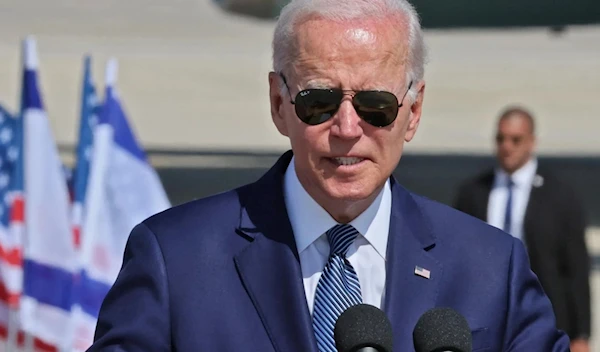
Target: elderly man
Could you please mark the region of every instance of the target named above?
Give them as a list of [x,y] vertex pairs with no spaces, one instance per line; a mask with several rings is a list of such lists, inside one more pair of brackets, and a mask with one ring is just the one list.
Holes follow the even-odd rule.
[[362,302],[381,308],[392,322],[394,351],[413,351],[412,331],[421,314],[436,306],[452,307],[466,317],[471,328],[474,351],[568,351],[568,337],[556,329],[551,305],[529,267],[525,250],[521,242],[477,219],[407,191],[390,176],[400,160],[405,142],[411,142],[420,123],[424,92],[424,44],[418,16],[406,0],[293,0],[282,12],[274,34],[274,72],[269,74],[271,113],[276,128],[290,140],[291,148],[259,181],[237,189],[170,209],[143,222],[133,230],[127,245],[122,270],[101,309],[93,351],[335,351],[333,328],[337,317],[349,307]]

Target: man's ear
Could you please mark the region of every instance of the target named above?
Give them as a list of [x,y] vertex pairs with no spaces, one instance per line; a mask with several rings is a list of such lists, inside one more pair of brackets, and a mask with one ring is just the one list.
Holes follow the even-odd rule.
[[418,128],[421,119],[423,102],[425,89],[425,83],[422,79],[417,85],[417,94],[416,98],[412,104],[410,108],[409,122],[405,136],[405,141],[410,142],[414,137]]
[[271,114],[273,122],[280,133],[285,136],[288,136],[288,131],[284,113],[285,103],[285,97],[281,95],[283,90],[282,87],[282,79],[280,75],[274,72],[270,72],[268,77],[269,81],[270,99],[270,104]]

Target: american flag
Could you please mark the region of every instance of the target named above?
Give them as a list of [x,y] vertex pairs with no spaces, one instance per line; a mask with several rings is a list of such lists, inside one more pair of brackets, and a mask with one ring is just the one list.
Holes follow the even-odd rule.
[[100,107],[91,73],[91,56],[86,56],[84,60],[84,71],[82,89],[80,118],[79,139],[76,152],[77,162],[72,177],[73,202],[72,214],[74,242],[77,247],[80,247],[81,235],[81,227],[83,219],[83,208],[85,201],[93,142],[93,131],[98,122],[98,115]]
[[415,269],[414,273],[419,276],[423,277],[427,279],[430,279],[431,272],[428,270],[419,266],[416,266]]
[[20,270],[22,264],[20,231],[10,231],[15,229],[15,225],[19,225],[22,229],[23,219],[23,194],[22,165],[20,154],[19,121],[10,115],[4,108],[0,107],[0,256],[0,267],[2,271],[2,287],[0,291],[0,300],[12,307],[18,305],[18,295],[21,289],[19,284],[15,285],[14,279],[20,282],[21,277],[15,277],[14,270]]
[[0,106],[0,337],[7,338],[10,311],[18,307],[22,286],[23,263],[22,256],[22,239],[24,216],[23,178],[23,166],[21,154],[22,146],[22,124],[20,119],[16,119]]

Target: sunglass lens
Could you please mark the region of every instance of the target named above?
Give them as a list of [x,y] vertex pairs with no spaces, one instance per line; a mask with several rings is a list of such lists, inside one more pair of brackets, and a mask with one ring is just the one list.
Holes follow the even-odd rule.
[[307,89],[298,93],[295,102],[296,115],[305,123],[312,125],[316,125],[324,122],[332,118],[339,108],[343,96],[343,92],[339,90],[327,89]]
[[396,118],[398,111],[398,101],[396,97],[393,93],[382,91],[361,91],[356,94],[353,100],[354,106],[359,116],[371,125],[378,127],[384,127],[390,125]]

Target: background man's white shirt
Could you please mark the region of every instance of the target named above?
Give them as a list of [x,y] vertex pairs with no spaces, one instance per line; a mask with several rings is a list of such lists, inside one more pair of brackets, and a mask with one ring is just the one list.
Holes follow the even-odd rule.
[[524,241],[524,220],[527,207],[532,186],[537,170],[537,159],[531,159],[524,165],[510,176],[506,172],[500,168],[496,169],[495,174],[494,183],[489,197],[487,219],[489,224],[498,228],[503,229],[504,225],[506,206],[508,198],[508,179],[510,177],[514,183],[513,190],[511,220],[511,227],[509,231],[513,236]]

